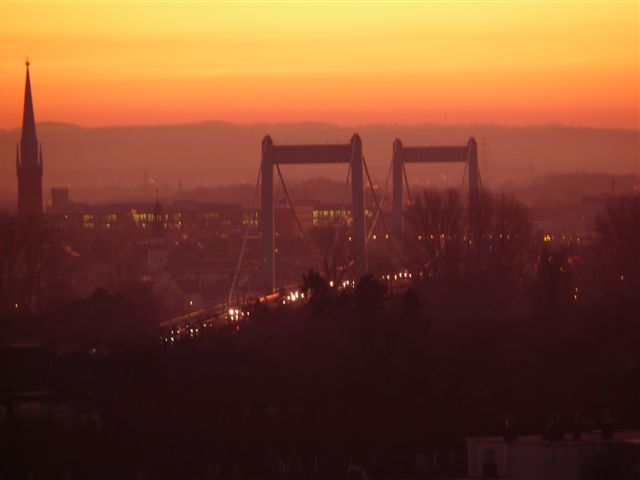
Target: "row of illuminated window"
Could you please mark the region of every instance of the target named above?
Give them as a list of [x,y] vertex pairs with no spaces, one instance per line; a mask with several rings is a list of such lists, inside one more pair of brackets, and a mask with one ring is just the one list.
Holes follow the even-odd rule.
[[[86,228],[93,228],[98,224],[107,228],[111,226],[110,224],[118,222],[120,215],[113,213],[105,214],[83,214],[83,223]],[[314,210],[312,214],[314,225],[320,225],[325,224],[333,219],[342,218],[350,218],[351,214],[350,210]],[[153,223],[156,215],[150,212],[139,212],[133,211],[130,218],[137,224]],[[220,212],[203,212],[195,214],[195,219],[201,221],[209,221],[220,220]],[[259,211],[254,211],[253,215],[246,213],[243,214],[242,224],[245,225],[255,226],[259,225]],[[172,214],[161,214],[161,218],[166,222],[176,222],[180,224],[184,216],[180,211]],[[373,217],[373,211],[369,210],[365,210],[365,216],[369,218]],[[223,225],[231,225],[231,220],[226,219],[220,223]]]
[[[331,225],[334,222],[335,218],[314,218],[311,223],[315,226]],[[349,218],[347,223],[350,224],[352,223],[351,218]]]
[[99,219],[103,220],[107,222],[113,222],[118,220],[118,215],[114,213],[110,213],[105,215],[85,214],[83,216],[83,222],[88,223],[94,222]]
[[[87,222],[83,223],[83,228],[88,229],[92,229],[96,227],[96,224],[93,222]],[[108,229],[112,227],[111,223],[103,223],[98,225],[102,228],[106,228]]]
[[[90,223],[98,221],[111,222],[117,222],[119,218],[118,214],[114,213],[109,213],[105,214],[83,214],[83,223]],[[137,212],[133,211],[131,217],[136,223],[144,222],[151,223],[157,215],[149,212]],[[217,220],[221,217],[219,212],[202,212],[195,215],[196,220]],[[166,221],[181,221],[184,215],[180,212],[170,214],[162,214],[160,218]]]
[[312,216],[315,218],[324,218],[345,217],[350,216],[351,214],[350,210],[314,210]]
[[[331,210],[333,209],[327,210],[322,210],[313,210],[312,214],[313,218],[342,218],[351,216],[351,210]],[[366,217],[373,217],[373,211],[366,209],[365,214]]]
[[[313,218],[326,218],[347,217],[351,216],[351,210],[313,210],[312,214]],[[119,215],[115,213],[109,213],[105,214],[83,214],[83,222],[94,222],[98,220],[102,220],[108,222],[115,222],[119,220]],[[152,222],[156,214],[149,212],[140,212],[132,211],[132,217],[135,222]],[[220,212],[203,212],[195,214],[196,220],[216,220],[220,218]],[[178,221],[183,220],[183,215],[180,211],[172,214],[162,214],[166,222],[171,220]],[[365,210],[365,216],[369,217],[373,216],[372,210]],[[252,215],[245,213],[243,215],[243,222],[248,220]],[[253,218],[257,219],[259,215],[259,211],[253,212]]]

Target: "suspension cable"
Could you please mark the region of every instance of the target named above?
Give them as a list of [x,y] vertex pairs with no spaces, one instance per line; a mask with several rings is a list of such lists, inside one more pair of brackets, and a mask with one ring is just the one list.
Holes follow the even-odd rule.
[[[382,212],[377,196],[373,187],[373,183],[364,157],[363,155],[363,163],[368,182],[370,190],[371,190],[375,205],[378,211]],[[384,227],[389,233],[389,230],[384,217],[381,213],[381,219]]]
[[346,224],[346,220],[342,214],[345,208],[346,202],[346,198],[348,190],[351,173],[351,161],[348,166],[347,176],[344,189],[341,203],[340,208],[340,222],[339,222],[334,235],[334,242],[333,247],[331,251],[331,263],[332,265],[335,258],[335,252],[337,248],[339,239],[339,235],[343,226]]
[[483,200],[485,199],[485,192],[481,176],[480,169],[478,168],[477,174],[480,193]]
[[410,186],[409,186],[407,174],[404,162],[402,163],[404,182],[406,187],[407,193],[407,197],[410,205],[413,205],[413,203]]
[[460,187],[461,191],[463,189],[465,180],[466,178],[468,167],[468,163],[466,160],[464,163],[464,167],[463,174]]
[[[388,197],[389,184],[389,180],[392,172],[393,162],[390,162],[388,172],[385,181],[385,193],[381,202],[382,206]],[[370,229],[368,234],[366,238],[368,241],[372,235],[376,225],[381,213],[381,210],[377,210]]]
[[391,233],[391,241],[399,256],[400,257],[404,256],[402,251],[398,245],[395,236],[388,227],[386,223],[384,214],[383,213],[379,202],[377,196],[373,187],[373,183],[370,175],[366,161],[363,155],[362,159],[370,190],[371,190],[373,198],[377,208],[380,213],[380,218],[382,222],[384,228],[387,232]]
[[246,225],[238,261],[228,295],[227,299],[227,303],[230,303],[235,292],[236,284],[246,248],[250,226],[255,216],[257,196],[259,189],[261,179],[262,167],[262,163],[259,168],[252,204],[251,215]]
[[283,177],[278,163],[275,163],[276,169],[282,185],[284,193],[291,211],[292,211],[295,221],[303,237],[303,241],[307,244],[311,245],[306,236],[306,234],[300,222],[294,207]]

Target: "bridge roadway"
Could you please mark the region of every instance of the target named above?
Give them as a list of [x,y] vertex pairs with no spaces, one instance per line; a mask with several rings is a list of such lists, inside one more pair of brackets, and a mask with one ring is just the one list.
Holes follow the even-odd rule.
[[[187,339],[194,339],[206,332],[218,330],[225,327],[230,327],[240,330],[242,323],[251,321],[257,304],[262,304],[268,307],[274,307],[280,304],[299,304],[305,301],[305,293],[301,291],[298,284],[291,284],[280,289],[278,293],[264,294],[258,294],[246,297],[242,302],[223,303],[195,310],[162,322],[159,324],[161,341],[166,344],[174,344]],[[399,288],[405,288],[412,281],[414,274],[405,269],[404,271],[383,275],[378,278],[389,287],[391,291],[395,291]],[[330,287],[339,290],[355,288],[355,280],[345,280],[335,285],[333,281],[329,282]]]

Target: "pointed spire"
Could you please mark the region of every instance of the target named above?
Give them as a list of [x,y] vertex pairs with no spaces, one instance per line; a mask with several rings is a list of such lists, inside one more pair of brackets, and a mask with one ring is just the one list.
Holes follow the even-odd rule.
[[26,67],[26,76],[25,91],[23,113],[23,118],[21,144],[22,162],[25,164],[33,164],[37,163],[37,147],[38,143],[36,133],[35,120],[30,79],[30,73],[29,69],[30,63],[28,57],[25,63]]
[[34,217],[39,218],[42,214],[43,203],[42,198],[42,149],[37,140],[29,69],[30,63],[28,58],[25,63],[26,67],[26,75],[22,132],[17,155],[17,163],[16,167],[18,179],[18,213],[20,218],[29,218]]

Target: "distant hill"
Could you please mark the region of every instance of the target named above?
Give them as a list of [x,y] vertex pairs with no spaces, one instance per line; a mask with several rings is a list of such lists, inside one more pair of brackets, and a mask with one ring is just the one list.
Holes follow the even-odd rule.
[[[149,183],[161,185],[166,190],[178,190],[180,182],[184,189],[241,183],[254,185],[260,160],[260,141],[269,132],[276,143],[348,142],[354,131],[362,136],[365,156],[373,176],[379,181],[384,181],[390,160],[393,138],[400,137],[404,144],[464,144],[471,135],[479,141],[480,165],[485,183],[519,182],[550,173],[600,172],[616,174],[638,173],[640,169],[640,131],[579,128],[554,125],[544,126],[510,127],[491,125],[369,125],[349,127],[315,123],[242,125],[219,122],[207,122],[196,124],[86,128],[68,124],[44,123],[38,125],[38,136],[43,145],[45,190],[54,185],[70,185],[73,192],[97,193],[101,189],[126,192],[138,189],[143,185],[147,168]],[[15,152],[20,130],[0,130],[0,164],[2,171],[2,201],[13,197],[15,190]],[[418,183],[440,182],[455,185],[462,180],[463,167],[439,165],[426,167],[411,166],[410,181]],[[287,178],[298,180],[321,176],[344,181],[347,169],[336,166],[306,168],[289,166],[284,171]]]

